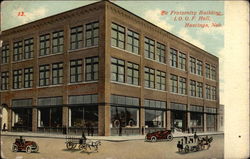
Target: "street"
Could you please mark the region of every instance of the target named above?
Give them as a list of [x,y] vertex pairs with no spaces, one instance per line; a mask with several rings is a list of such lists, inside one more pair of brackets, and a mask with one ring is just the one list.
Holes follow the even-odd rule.
[[196,152],[190,152],[186,154],[182,154],[178,153],[176,145],[180,138],[175,138],[170,142],[157,142],[153,143],[149,142],[145,142],[142,140],[120,141],[101,141],[101,145],[98,152],[93,151],[88,149],[87,151],[76,148],[73,150],[68,150],[65,145],[65,139],[39,138],[25,137],[26,140],[33,141],[37,142],[39,146],[39,152],[37,153],[15,152],[11,151],[12,144],[17,137],[9,136],[2,136],[2,148],[3,154],[5,159],[83,159],[81,158],[88,159],[154,159],[168,159],[188,158],[192,159],[211,158],[223,158],[224,152],[224,135],[214,135],[213,137],[214,139],[211,145],[210,149]]

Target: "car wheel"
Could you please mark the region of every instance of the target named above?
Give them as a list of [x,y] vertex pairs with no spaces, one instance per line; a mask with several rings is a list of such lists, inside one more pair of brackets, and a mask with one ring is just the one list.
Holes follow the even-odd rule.
[[18,146],[15,144],[13,144],[12,147],[12,152],[17,152],[18,150]]
[[151,139],[152,142],[156,142],[157,140],[156,136],[152,136]]
[[27,153],[31,153],[32,151],[32,149],[29,145],[28,147],[27,145],[26,150]]
[[36,145],[36,150],[35,148],[34,152],[38,152],[39,151],[39,147],[40,146]]
[[173,135],[171,134],[170,133],[167,137],[167,141],[172,141],[173,139]]

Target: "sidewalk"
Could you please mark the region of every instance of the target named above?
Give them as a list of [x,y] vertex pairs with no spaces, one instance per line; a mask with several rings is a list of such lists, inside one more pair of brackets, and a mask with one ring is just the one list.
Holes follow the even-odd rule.
[[[3,132],[2,131],[1,136],[19,136],[28,137],[45,138],[64,139],[66,138],[66,135],[60,134],[41,133],[23,132]],[[129,136],[87,136],[88,139],[93,140],[111,141],[116,142],[134,140],[143,140],[145,139],[145,135],[133,135]],[[174,138],[180,138],[186,136],[193,136],[193,134],[189,133],[176,132],[172,134]],[[213,135],[222,135],[225,133],[223,132],[206,132],[204,133],[197,133],[198,136]],[[75,136],[73,137],[82,137],[79,135]],[[73,136],[72,134],[71,136]]]

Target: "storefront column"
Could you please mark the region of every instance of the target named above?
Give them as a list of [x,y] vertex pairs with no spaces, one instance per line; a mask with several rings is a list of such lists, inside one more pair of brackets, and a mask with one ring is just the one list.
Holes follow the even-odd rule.
[[140,117],[139,118],[139,122],[140,134],[144,135],[145,133],[145,109],[141,108],[138,110],[140,111],[139,115]]
[[167,110],[166,115],[166,126],[167,130],[171,130],[171,111],[169,110]]
[[207,130],[207,123],[206,118],[206,114],[205,112],[203,116],[204,120],[203,124],[204,126],[204,132],[208,131]]
[[8,127],[8,131],[11,131],[12,129],[12,116],[13,112],[10,108],[8,111],[8,124],[7,122]]
[[105,105],[100,104],[98,107],[98,135],[101,136],[110,136],[110,105],[108,104],[103,104]]
[[37,117],[37,108],[32,108],[32,132],[36,132],[37,130],[37,122],[38,124]]
[[68,110],[70,109],[66,106],[63,106],[62,111],[62,127],[66,127],[64,126],[68,127],[68,123],[69,115]]
[[191,113],[189,112],[187,112],[187,117],[186,121],[187,120],[186,125],[186,127],[187,125],[186,130],[190,129],[191,123],[190,125]]

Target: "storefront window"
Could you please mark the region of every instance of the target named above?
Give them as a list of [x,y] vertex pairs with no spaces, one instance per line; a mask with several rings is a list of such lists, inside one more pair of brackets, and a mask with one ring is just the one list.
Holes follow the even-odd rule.
[[207,127],[215,127],[215,115],[208,114],[206,115],[207,117],[206,121],[207,119]]
[[111,107],[111,126],[117,128],[121,126],[122,127],[138,127],[139,117],[139,109],[135,108],[117,107]]
[[32,125],[32,109],[30,108],[17,108],[13,109],[13,119],[12,123],[14,128],[24,128],[31,129]]
[[42,108],[38,110],[38,118],[40,118],[38,127],[61,127],[62,125],[62,108],[60,107],[54,107],[50,108]]
[[203,114],[201,113],[190,113],[190,126],[193,127],[199,127],[203,125],[202,122],[203,124]]

